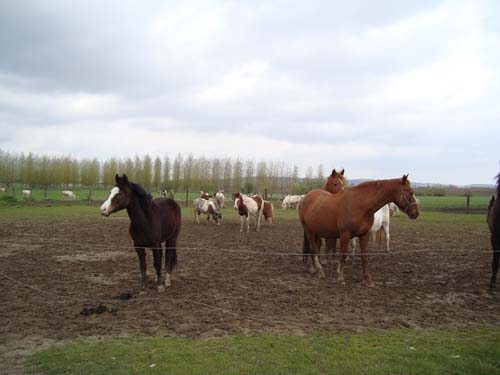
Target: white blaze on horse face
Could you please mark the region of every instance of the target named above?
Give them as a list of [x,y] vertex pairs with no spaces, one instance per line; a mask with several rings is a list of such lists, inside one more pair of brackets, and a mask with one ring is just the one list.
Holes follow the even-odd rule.
[[111,207],[111,202],[112,200],[119,192],[120,191],[118,187],[113,187],[108,198],[107,199],[102,205],[100,209],[102,215],[108,216],[110,215]]

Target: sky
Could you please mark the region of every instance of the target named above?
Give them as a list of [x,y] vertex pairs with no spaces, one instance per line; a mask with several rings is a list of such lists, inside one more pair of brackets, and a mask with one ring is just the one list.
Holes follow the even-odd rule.
[[15,152],[106,158],[140,155],[162,156],[189,155],[279,161],[299,165],[302,176],[308,167],[345,168],[347,178],[396,178],[408,172],[412,181],[451,184],[492,184],[500,168],[500,4],[497,0],[447,1],[362,1],[358,0],[288,1],[30,1],[0,1],[0,150]]

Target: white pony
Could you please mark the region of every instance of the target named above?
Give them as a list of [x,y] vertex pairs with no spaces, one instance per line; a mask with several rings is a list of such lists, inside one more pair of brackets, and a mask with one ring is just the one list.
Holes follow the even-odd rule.
[[240,218],[241,224],[240,228],[240,232],[243,232],[244,220],[246,219],[247,234],[249,231],[249,215],[252,215],[256,217],[256,231],[259,231],[260,226],[261,218],[263,214],[264,204],[264,200],[260,196],[256,195],[249,197],[243,194],[237,193],[233,193],[234,203],[234,209],[239,211]]
[[287,208],[293,209],[297,209],[301,201],[304,196],[298,195],[287,195],[283,200],[282,204],[282,208],[285,209],[289,209]]
[[61,193],[63,197],[74,198],[76,198],[76,194],[72,191],[62,191]]
[[23,196],[30,197],[32,193],[32,191],[30,190],[23,190],[22,192]]
[[219,226],[222,215],[219,208],[217,203],[212,199],[207,200],[202,198],[196,198],[193,202],[193,206],[194,210],[195,218],[198,224],[200,224],[199,218],[200,214],[207,214],[207,222],[209,221],[211,216],[214,220],[216,225]]
[[223,193],[223,191],[218,191],[215,195],[215,199],[217,202],[220,208],[222,208],[224,207],[225,197]]
[[[377,234],[381,229],[385,235],[386,248],[386,252],[389,252],[390,230],[390,218],[391,214],[389,205],[386,205],[374,213],[374,220],[372,226],[370,230],[370,239],[375,243]],[[354,254],[359,239],[356,237],[351,240],[351,246]]]

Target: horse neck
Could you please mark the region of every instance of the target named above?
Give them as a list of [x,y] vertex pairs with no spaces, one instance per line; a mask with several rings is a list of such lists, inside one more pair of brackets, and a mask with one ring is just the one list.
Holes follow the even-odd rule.
[[363,208],[371,215],[372,215],[381,208],[385,205],[393,201],[398,199],[397,194],[401,192],[401,187],[398,183],[397,184],[398,180],[379,180],[364,187],[360,187],[359,191],[362,193],[365,198],[360,200],[364,202]]
[[152,221],[152,213],[151,209],[144,209],[141,205],[137,198],[138,197],[132,197],[130,204],[127,208],[127,212],[129,217],[131,221],[131,225],[137,228],[141,228],[146,230],[150,230],[152,226],[151,227]]

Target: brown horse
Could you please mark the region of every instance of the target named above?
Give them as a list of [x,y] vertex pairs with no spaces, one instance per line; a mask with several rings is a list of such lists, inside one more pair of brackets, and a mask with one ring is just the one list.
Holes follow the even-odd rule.
[[492,267],[492,273],[490,283],[490,289],[496,288],[497,274],[499,269],[500,257],[500,188],[500,173],[496,176],[497,180],[497,186],[496,199],[493,195],[488,206],[487,222],[490,230],[491,235],[490,239],[493,252]]
[[[328,177],[324,189],[325,190],[333,194],[337,193],[344,190],[346,183],[346,179],[344,175],[345,171],[343,168],[339,173],[334,168]],[[310,252],[309,248],[309,244],[307,240],[304,232],[303,248],[304,258],[304,262],[308,262],[310,271],[311,273],[315,273],[315,268],[312,262],[308,261],[312,258],[307,257]],[[336,250],[336,238],[329,238],[331,239],[326,239],[325,250],[326,257],[331,253],[332,261]],[[321,238],[318,241],[318,253],[320,252],[321,244]],[[325,265],[328,261],[325,258]]]
[[364,282],[368,286],[374,285],[368,270],[367,248],[369,237],[369,232],[374,220],[374,213],[389,202],[393,202],[412,219],[416,219],[419,214],[419,208],[412,191],[408,176],[404,174],[403,178],[366,182],[336,194],[332,194],[323,190],[314,190],[307,194],[301,204],[299,211],[299,217],[305,233],[318,275],[321,279],[325,276],[318,258],[318,238],[340,238],[341,246],[341,253],[339,271],[337,281],[345,286],[343,273],[346,255],[351,237],[358,237],[360,241],[361,254]]
[[[117,174],[115,178],[116,184],[112,189],[109,196],[100,208],[102,215],[107,216],[122,209],[126,209],[130,220],[129,232],[132,238],[139,259],[142,278],[142,290],[145,290],[147,279],[146,268],[145,247],[151,248],[153,252],[154,266],[156,270],[158,291],[163,292],[165,286],[171,286],[171,275],[177,261],[176,244],[181,226],[181,209],[177,202],[169,198],[159,198],[152,200],[151,196],[139,185],[128,181],[126,174],[121,177]],[[162,242],[166,242],[166,281],[162,275]]]

